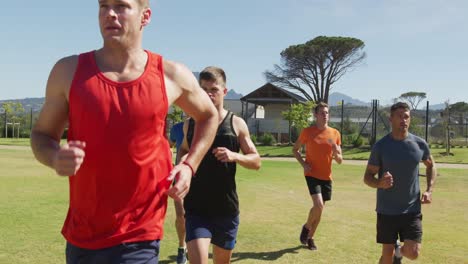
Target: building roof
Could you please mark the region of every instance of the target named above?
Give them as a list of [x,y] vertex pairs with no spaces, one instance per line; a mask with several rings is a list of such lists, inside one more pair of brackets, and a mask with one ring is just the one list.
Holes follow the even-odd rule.
[[241,101],[266,106],[264,105],[271,104],[297,103],[305,103],[308,101],[301,96],[274,85],[270,83],[266,83],[266,84],[257,89],[250,93],[240,98]]

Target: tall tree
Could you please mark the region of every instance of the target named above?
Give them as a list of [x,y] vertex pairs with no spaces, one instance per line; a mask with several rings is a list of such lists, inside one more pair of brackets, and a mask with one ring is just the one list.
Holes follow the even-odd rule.
[[363,41],[355,38],[345,37],[335,37],[319,36],[303,44],[293,45],[287,48],[281,52],[281,65],[274,65],[274,71],[267,71],[264,73],[267,80],[281,87],[298,91],[302,94],[309,100],[317,102],[321,101],[328,103],[329,92],[335,82],[339,80],[347,71],[358,65],[365,59],[366,55],[363,50],[365,45]]
[[407,102],[410,106],[412,111],[413,110],[416,110],[419,104],[422,100],[426,98],[426,93],[422,92],[416,92],[412,91],[410,92],[404,93],[400,95],[399,99],[400,99]]

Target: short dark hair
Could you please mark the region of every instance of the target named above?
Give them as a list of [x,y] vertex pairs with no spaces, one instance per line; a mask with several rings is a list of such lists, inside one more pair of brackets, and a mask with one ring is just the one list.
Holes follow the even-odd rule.
[[319,102],[314,108],[314,113],[317,114],[321,107],[322,108],[329,108],[328,104],[324,102]]
[[396,110],[400,109],[404,109],[405,110],[410,111],[410,108],[408,104],[404,102],[398,102],[394,104],[393,104],[390,109],[390,114],[393,114]]
[[202,80],[209,81],[215,81],[219,80],[223,82],[224,86],[226,83],[226,75],[223,69],[213,66],[209,66],[202,70],[199,75],[199,81],[201,82]]

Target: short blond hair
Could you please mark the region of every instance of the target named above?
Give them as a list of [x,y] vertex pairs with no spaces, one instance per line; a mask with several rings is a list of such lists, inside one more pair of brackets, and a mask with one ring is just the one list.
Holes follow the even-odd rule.
[[147,8],[150,6],[149,1],[150,0],[137,0],[138,3],[142,9]]

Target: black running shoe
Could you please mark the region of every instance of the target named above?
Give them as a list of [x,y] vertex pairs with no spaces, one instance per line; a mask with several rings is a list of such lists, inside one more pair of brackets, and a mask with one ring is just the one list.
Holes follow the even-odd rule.
[[311,238],[310,237],[307,241],[307,248],[310,250],[317,250],[317,246],[315,244],[313,239]]
[[300,240],[301,244],[306,245],[307,243],[308,236],[309,232],[309,228],[308,230],[305,226],[305,224],[302,228],[302,230],[300,234]]
[[398,257],[394,256],[393,258],[393,262],[391,263],[396,264],[401,264],[402,262],[402,257]]

